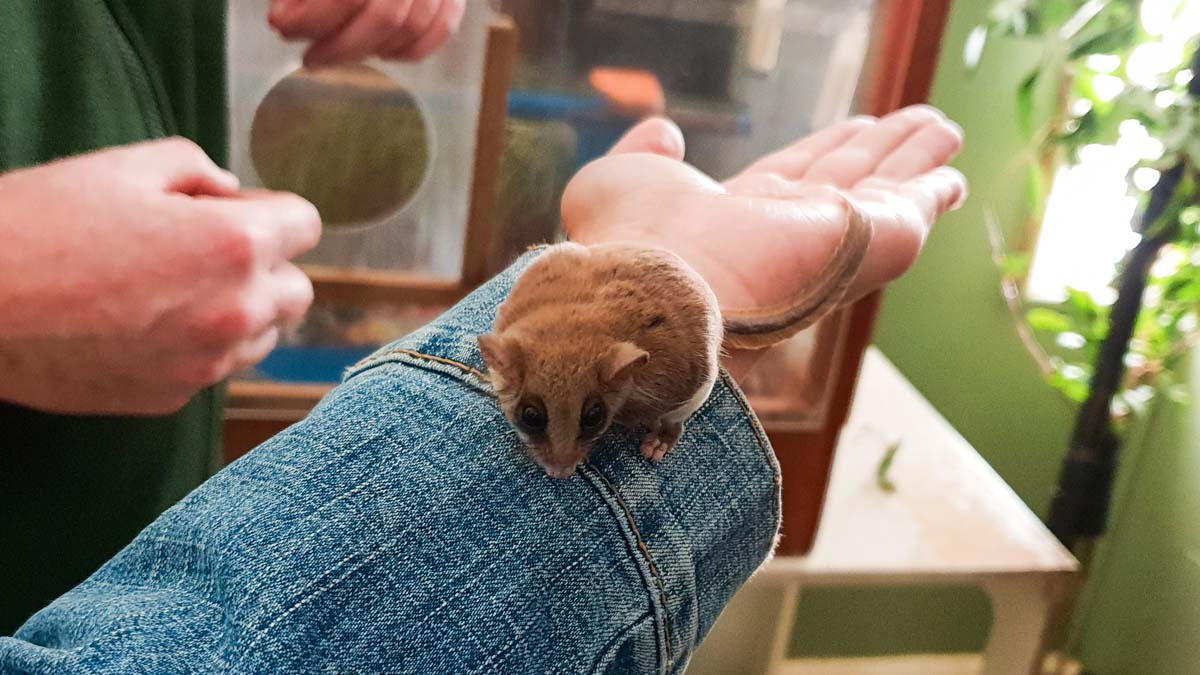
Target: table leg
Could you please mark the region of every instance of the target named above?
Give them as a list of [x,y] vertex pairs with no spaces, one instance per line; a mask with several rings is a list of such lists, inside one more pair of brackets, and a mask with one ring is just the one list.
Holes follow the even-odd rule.
[[984,655],[983,675],[1039,675],[1041,668],[1041,650],[1054,598],[1044,579],[1028,578],[1024,579],[988,580],[982,584],[990,597],[993,610],[993,624]]
[[687,675],[768,675],[776,665],[786,659],[795,620],[799,584],[788,584],[782,587],[776,584],[757,584],[752,580],[735,594],[688,665]]

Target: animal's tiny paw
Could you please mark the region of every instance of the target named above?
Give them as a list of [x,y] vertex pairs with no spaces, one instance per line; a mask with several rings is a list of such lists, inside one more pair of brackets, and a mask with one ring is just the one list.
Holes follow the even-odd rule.
[[652,434],[647,436],[643,441],[641,448],[641,452],[644,458],[654,462],[658,462],[662,460],[668,452],[672,450],[675,444],[674,442],[666,442],[657,436]]

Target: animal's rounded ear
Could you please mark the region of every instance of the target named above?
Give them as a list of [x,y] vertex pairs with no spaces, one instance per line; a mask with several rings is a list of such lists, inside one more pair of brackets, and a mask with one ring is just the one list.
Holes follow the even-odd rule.
[[523,354],[518,343],[514,340],[504,336],[493,334],[478,335],[477,341],[482,356],[490,371],[506,385],[518,385],[523,375]]
[[600,365],[600,374],[602,382],[609,385],[621,383],[628,378],[632,376],[638,366],[649,360],[649,353],[630,342],[618,342],[611,346],[602,359]]

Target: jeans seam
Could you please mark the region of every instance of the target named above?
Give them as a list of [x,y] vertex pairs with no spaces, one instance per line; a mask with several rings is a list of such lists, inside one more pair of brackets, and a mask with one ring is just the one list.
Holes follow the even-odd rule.
[[[467,364],[443,357],[432,355],[406,348],[393,348],[373,356],[357,364],[350,369],[346,379],[357,377],[370,370],[389,363],[412,366],[421,368],[423,364],[415,364],[396,357],[408,357],[417,361],[423,361],[447,365],[460,371],[463,376],[459,379],[490,396],[495,397],[485,373]],[[430,369],[431,371],[447,375],[452,375],[442,370]]]
[[[393,348],[382,353],[375,358],[380,363],[384,362],[389,355],[400,354],[411,356],[420,359],[425,359],[439,363],[455,367],[482,380],[487,380],[485,373],[469,365],[451,359],[422,353],[414,350],[403,348]],[[378,365],[373,363],[369,365]]]
[[[584,473],[598,479],[590,481],[603,493],[610,496],[620,510],[616,515],[629,529],[625,533],[627,542],[636,552],[640,552],[644,563],[656,588],[646,590],[653,592],[657,591],[656,606],[661,608],[661,618],[656,621],[666,667],[673,663],[669,608],[667,601],[666,585],[653,556],[643,538],[631,511],[613,484],[595,467],[589,464],[584,466]],[[666,669],[660,666],[660,672]]]
[[601,651],[601,656],[593,665],[590,672],[594,675],[604,672],[609,664],[605,659],[611,656],[613,651],[620,648],[626,638],[637,631],[645,621],[653,621],[654,615],[652,611],[647,611],[632,622],[613,637],[610,641]]

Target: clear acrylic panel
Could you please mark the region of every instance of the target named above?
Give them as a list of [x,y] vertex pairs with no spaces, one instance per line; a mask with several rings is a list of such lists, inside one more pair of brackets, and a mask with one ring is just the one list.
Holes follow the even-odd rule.
[[246,0],[229,4],[228,42],[231,168],[246,185],[295,191],[319,206],[325,225],[321,243],[299,262],[339,267],[424,273],[453,279],[459,276],[470,191],[487,28],[494,14],[485,3],[471,1],[458,34],[431,58],[419,64],[370,61],[362,65],[307,71],[301,65],[304,44],[284,42],[267,24],[268,0]]

